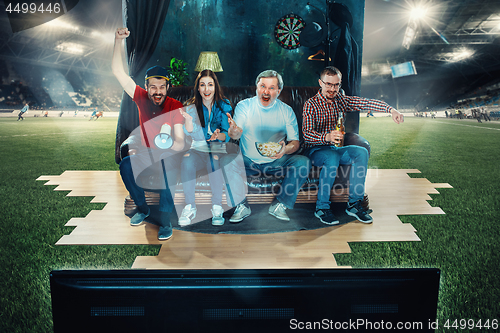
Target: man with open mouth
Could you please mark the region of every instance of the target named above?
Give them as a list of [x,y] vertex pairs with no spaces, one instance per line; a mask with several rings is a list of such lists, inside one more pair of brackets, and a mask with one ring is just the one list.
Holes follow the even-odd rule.
[[[184,149],[184,133],[183,128],[184,118],[180,111],[183,107],[182,103],[166,95],[169,88],[169,72],[164,68],[156,65],[147,70],[145,78],[145,89],[136,84],[132,78],[125,72],[122,59],[124,55],[124,41],[130,34],[127,28],[118,28],[115,34],[115,43],[112,61],[112,71],[125,91],[137,105],[140,126],[138,132],[140,132],[141,142],[137,144],[137,148],[129,151],[129,156],[124,157],[120,163],[120,172],[123,181],[132,198],[137,206],[138,212],[129,220],[132,226],[139,226],[150,216],[150,210],[146,202],[144,189],[136,183],[140,172],[151,167],[156,168],[162,179],[162,184],[158,184],[160,191],[160,220],[154,222],[159,225],[158,240],[168,240],[173,234],[170,219],[174,206],[173,197],[168,185],[170,179],[171,186],[175,186],[181,158],[181,154],[174,154]],[[165,134],[164,128],[172,139],[171,146],[164,149],[157,149],[154,142],[157,135],[161,132]],[[151,156],[160,156],[161,163],[155,159]]]
[[[283,87],[283,81],[281,75],[273,70],[267,70],[258,75],[256,82],[256,96],[240,101],[235,108],[234,119],[228,114],[229,123],[230,127],[228,133],[231,138],[240,141],[239,145],[243,156],[244,168],[238,166],[235,156],[227,155],[221,159],[221,163],[232,198],[232,202],[236,203],[236,208],[229,221],[233,223],[240,222],[251,214],[251,210],[246,201],[244,181],[247,175],[257,176],[262,175],[283,175],[280,191],[269,208],[268,213],[283,221],[290,221],[285,210],[293,208],[300,188],[306,182],[311,166],[310,161],[306,156],[292,154],[299,149],[299,134],[296,116],[292,108],[277,98]],[[256,143],[266,143],[276,134],[282,132],[287,138],[279,141],[283,148],[273,156],[264,156],[257,150]]]

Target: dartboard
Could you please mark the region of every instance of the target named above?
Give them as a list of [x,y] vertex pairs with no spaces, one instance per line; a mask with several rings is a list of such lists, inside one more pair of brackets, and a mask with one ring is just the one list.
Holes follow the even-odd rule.
[[302,30],[305,26],[305,22],[302,18],[297,15],[293,14],[287,14],[278,20],[275,27],[275,38],[278,44],[282,47],[288,49],[294,49],[300,47],[299,36]]

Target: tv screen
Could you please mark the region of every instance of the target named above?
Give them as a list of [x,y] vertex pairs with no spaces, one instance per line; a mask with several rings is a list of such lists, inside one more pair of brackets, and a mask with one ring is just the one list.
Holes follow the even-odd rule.
[[313,329],[366,331],[397,330],[431,332],[436,317],[440,270],[436,269],[285,269],[281,270],[97,270],[51,271],[50,278],[54,332],[213,332],[281,332]]
[[415,66],[413,61],[409,61],[391,66],[392,77],[395,78],[411,75],[416,75],[417,73]]

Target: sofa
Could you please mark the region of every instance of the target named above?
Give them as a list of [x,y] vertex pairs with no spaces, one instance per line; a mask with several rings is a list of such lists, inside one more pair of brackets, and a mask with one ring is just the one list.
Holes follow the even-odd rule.
[[[247,177],[248,193],[247,199],[249,203],[271,203],[278,189],[282,179],[272,176],[260,176],[258,177]],[[283,102],[291,106],[296,114],[299,127],[300,136],[302,139],[302,111],[304,102],[318,92],[319,87],[284,87],[279,97]],[[344,140],[344,145],[356,145],[364,147],[370,152],[370,146],[367,140],[359,135],[359,112],[351,112],[346,114],[345,121],[346,134]],[[348,176],[350,165],[341,165],[338,171],[331,195],[331,202],[347,202],[349,183]],[[315,203],[320,169],[313,166],[307,181],[302,187],[295,203]],[[224,93],[234,107],[241,100],[255,96],[256,92],[255,86],[246,86],[242,87],[222,87]],[[207,175],[200,174],[197,178],[196,187],[196,196],[197,204],[210,204],[211,191]],[[123,142],[119,139],[124,137],[123,133],[117,134],[117,139],[115,153],[115,158],[117,162],[128,155],[129,144],[141,139],[129,134]],[[193,94],[193,87],[171,87],[168,92],[169,96],[182,102],[188,100]],[[159,181],[157,173],[149,173],[145,171],[140,175],[142,184],[153,184]],[[160,195],[155,191],[149,191],[145,187],[147,204],[152,205],[158,204]],[[128,195],[125,201],[125,214],[131,214],[135,211],[136,207],[132,199]],[[175,197],[175,203],[180,205],[184,204],[184,198],[182,186],[177,186]],[[237,142],[231,140],[227,147],[237,147]],[[366,194],[363,205],[368,209],[369,203]],[[127,128],[133,128],[140,125],[136,124],[127,124]],[[301,149],[296,153],[300,153]]]

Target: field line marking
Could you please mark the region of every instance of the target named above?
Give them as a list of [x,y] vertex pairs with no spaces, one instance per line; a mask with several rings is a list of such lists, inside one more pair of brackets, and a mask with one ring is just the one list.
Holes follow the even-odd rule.
[[78,134],[95,133],[108,132],[103,130],[104,131],[92,131],[72,132],[64,132],[50,133],[30,134],[17,134],[0,136],[0,138],[20,137],[35,136],[46,136],[61,135]]
[[449,124],[461,126],[472,127],[484,129],[487,129],[500,131],[500,128],[483,127],[481,126],[473,125],[461,124],[448,122],[440,121],[434,121],[437,122],[447,124]]

